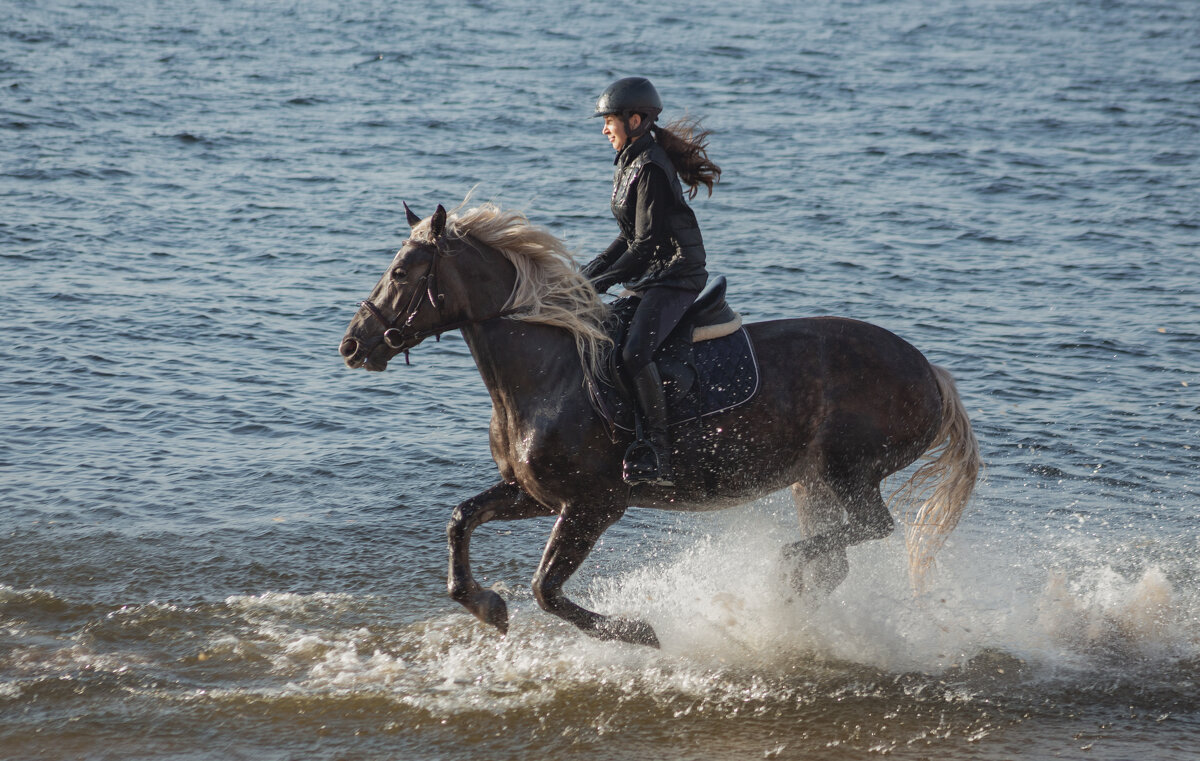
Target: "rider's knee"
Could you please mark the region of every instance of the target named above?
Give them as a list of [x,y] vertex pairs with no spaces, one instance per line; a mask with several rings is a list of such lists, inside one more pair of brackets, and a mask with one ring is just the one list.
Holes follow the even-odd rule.
[[650,362],[651,358],[648,353],[639,348],[626,344],[622,349],[621,357],[623,366],[630,375],[634,376],[644,367]]

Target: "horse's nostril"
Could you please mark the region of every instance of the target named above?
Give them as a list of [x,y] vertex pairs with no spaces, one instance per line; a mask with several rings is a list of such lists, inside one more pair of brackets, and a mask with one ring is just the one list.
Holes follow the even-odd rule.
[[341,356],[348,358],[353,356],[359,350],[359,342],[353,338],[345,338],[341,344],[339,349]]

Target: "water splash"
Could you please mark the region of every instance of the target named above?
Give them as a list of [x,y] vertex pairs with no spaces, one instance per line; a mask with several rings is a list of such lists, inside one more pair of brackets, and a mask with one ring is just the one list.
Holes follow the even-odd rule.
[[[690,536],[678,537],[677,551],[628,568],[603,568],[572,591],[581,603],[606,613],[644,618],[656,628],[663,646],[660,651],[592,640],[538,609],[527,592],[504,591],[512,600],[512,629],[504,638],[457,611],[399,629],[324,627],[349,600],[317,598],[260,598],[252,601],[266,616],[254,635],[269,640],[277,670],[291,676],[290,688],[317,693],[367,692],[386,695],[438,716],[481,710],[498,713],[550,704],[575,691],[612,690],[615,694],[673,703],[685,696],[713,705],[735,706],[754,699],[768,706],[815,680],[837,690],[868,675],[912,678],[940,689],[985,675],[988,686],[999,676],[1030,688],[1093,685],[1099,672],[1112,684],[1154,681],[1170,686],[1179,666],[1200,656],[1192,625],[1199,609],[1194,598],[1178,593],[1163,568],[1151,565],[1133,578],[1111,569],[1103,559],[1069,570],[1030,566],[1019,557],[981,553],[964,541],[949,548],[929,592],[915,599],[908,586],[903,541],[889,541],[851,551],[851,575],[827,600],[797,600],[787,583],[780,556],[786,517],[760,508],[727,513]],[[315,607],[319,614],[308,625],[298,626],[294,613]]]

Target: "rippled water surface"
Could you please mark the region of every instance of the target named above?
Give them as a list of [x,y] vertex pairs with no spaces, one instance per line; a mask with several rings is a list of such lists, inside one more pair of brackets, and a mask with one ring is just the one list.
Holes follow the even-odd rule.
[[[1192,758],[1200,720],[1200,155],[1200,6],[1189,0],[742,3],[506,2],[151,2],[139,4],[9,0],[0,9],[0,758],[543,759]],[[483,628],[445,596],[445,522],[452,506],[495,482],[485,435],[490,403],[461,338],[452,334],[381,375],[346,370],[336,348],[348,320],[405,236],[402,199],[423,214],[468,194],[522,209],[588,259],[611,239],[609,148],[589,114],[592,98],[614,77],[650,75],[674,115],[704,115],[724,178],[713,197],[695,201],[714,271],[730,276],[732,301],[748,319],[837,313],[889,327],[956,375],[989,469],[925,599],[908,592],[900,537],[852,549],[849,579],[823,604],[789,605],[777,553],[800,532],[785,494],[716,515],[678,516],[635,510],[610,531],[568,590],[585,605],[647,619],[660,634],[662,651],[596,642],[539,610],[527,587],[551,524],[543,520],[484,526],[474,544],[476,573],[508,596],[514,622],[507,638]]]

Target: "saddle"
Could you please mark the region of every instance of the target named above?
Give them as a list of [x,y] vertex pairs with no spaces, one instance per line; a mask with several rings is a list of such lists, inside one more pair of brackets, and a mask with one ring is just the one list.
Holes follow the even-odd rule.
[[[669,427],[726,411],[747,403],[759,389],[759,368],[749,336],[742,326],[741,318],[728,304],[725,298],[727,283],[725,276],[718,276],[699,296],[654,356],[664,383]],[[589,381],[590,397],[594,408],[610,427],[610,432],[635,430],[636,404],[633,399],[632,386],[620,362],[620,349],[640,299],[633,296],[620,298],[611,305],[611,314],[606,328],[614,346],[605,359],[605,377]]]

